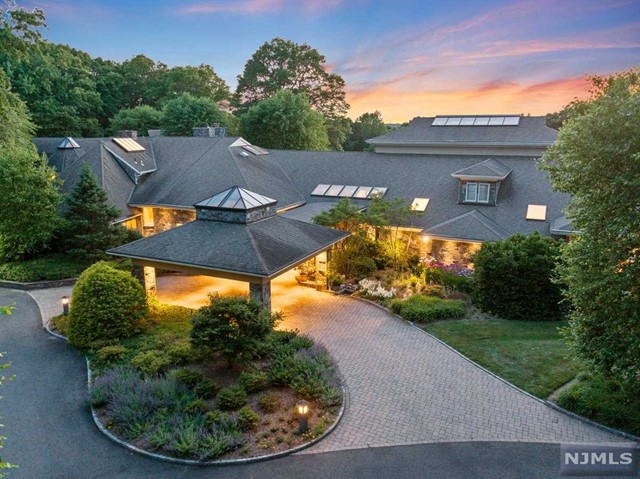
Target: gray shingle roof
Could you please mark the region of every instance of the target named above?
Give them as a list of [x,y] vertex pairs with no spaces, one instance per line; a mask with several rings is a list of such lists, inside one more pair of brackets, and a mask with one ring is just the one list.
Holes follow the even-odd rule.
[[[328,201],[327,198],[311,196],[312,192],[319,183],[325,184],[376,185],[388,187],[386,198],[401,197],[409,204],[416,198],[429,198],[430,202],[425,212],[418,217],[414,226],[422,228],[429,228],[476,209],[496,224],[507,234],[518,233],[529,234],[537,231],[549,236],[551,221],[563,216],[569,196],[554,191],[545,175],[537,169],[535,160],[527,157],[500,157],[499,162],[512,171],[500,187],[497,206],[458,203],[459,180],[450,176],[453,172],[478,164],[478,155],[424,155],[378,154],[370,152],[325,152],[283,151],[271,150],[271,156],[279,161],[283,168],[306,197],[308,204]],[[527,221],[525,217],[528,204],[547,204],[547,221]],[[476,233],[468,232],[468,239],[481,240],[484,233],[480,227]],[[365,206],[369,201],[363,200],[353,202]]]
[[367,140],[368,143],[375,145],[395,145],[400,144],[423,145],[504,145],[537,146],[550,146],[554,142],[557,135],[557,131],[546,126],[544,117],[536,117],[522,116],[518,126],[431,126],[435,117],[418,117],[414,119],[404,128]]
[[505,239],[509,236],[509,233],[496,223],[481,213],[477,210],[473,210],[425,229],[421,234],[445,238],[463,239],[479,241],[493,241]]
[[512,170],[495,159],[491,158],[462,169],[452,173],[452,177],[460,179],[478,179],[505,180]]
[[269,278],[307,258],[314,255],[347,236],[344,232],[279,216],[274,216],[254,223],[243,224],[198,220],[155,235],[144,238],[108,251],[112,255],[145,259],[215,270]]
[[155,137],[147,139],[153,150],[157,166],[157,171],[141,179],[130,200],[131,205],[165,205],[191,209],[193,204],[215,193],[236,185],[278,200],[278,207],[283,208],[304,203],[304,198],[271,155],[264,155],[243,157],[231,150],[238,150],[232,145],[238,138],[178,137]]
[[132,216],[136,213],[128,206],[128,200],[135,186],[133,181],[114,157],[102,145],[103,140],[98,138],[75,138],[78,148],[57,149],[58,145],[65,139],[61,138],[36,138],[34,142],[39,152],[47,154],[50,165],[54,167],[63,183],[62,188],[63,193],[70,193],[76,185],[82,166],[86,163],[97,177],[99,183],[105,190],[110,203],[122,212],[117,220],[122,220]]

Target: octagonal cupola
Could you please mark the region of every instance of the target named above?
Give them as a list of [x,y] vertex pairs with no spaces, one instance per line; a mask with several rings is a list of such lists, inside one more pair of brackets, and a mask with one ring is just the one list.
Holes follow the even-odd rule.
[[196,214],[196,219],[200,220],[233,223],[251,223],[277,214],[276,206],[277,200],[268,197],[245,189],[237,186],[234,186],[211,197],[203,200],[195,204]]

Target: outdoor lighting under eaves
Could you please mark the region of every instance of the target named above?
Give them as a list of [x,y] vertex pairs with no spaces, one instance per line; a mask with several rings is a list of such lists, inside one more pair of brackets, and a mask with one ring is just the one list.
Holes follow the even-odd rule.
[[66,316],[68,315],[69,311],[69,303],[70,299],[68,295],[67,297],[66,295],[61,297],[61,300],[63,308],[63,315]]
[[425,235],[422,236],[422,241],[425,243],[429,242],[430,238],[429,236]]
[[301,400],[296,403],[296,408],[298,415],[299,431],[300,435],[308,430],[308,417],[309,408],[308,404],[310,404],[305,400]]

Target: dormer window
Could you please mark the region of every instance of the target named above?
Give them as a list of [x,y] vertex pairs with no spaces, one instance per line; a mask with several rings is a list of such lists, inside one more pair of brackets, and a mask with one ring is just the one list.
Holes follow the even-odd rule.
[[474,203],[489,203],[490,184],[488,183],[466,182],[465,198],[465,202]]

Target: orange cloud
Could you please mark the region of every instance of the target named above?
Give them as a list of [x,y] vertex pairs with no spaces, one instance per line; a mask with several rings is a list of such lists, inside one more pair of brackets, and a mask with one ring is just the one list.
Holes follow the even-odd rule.
[[457,91],[448,90],[418,91],[399,91],[386,87],[376,87],[369,90],[348,91],[347,99],[351,105],[350,116],[355,118],[366,112],[380,110],[386,122],[404,122],[416,116],[430,116],[438,114],[455,114],[526,113],[540,115],[558,110],[576,97],[585,97],[588,84],[584,77],[569,77],[550,81],[532,84],[525,84],[509,81],[497,81]]

